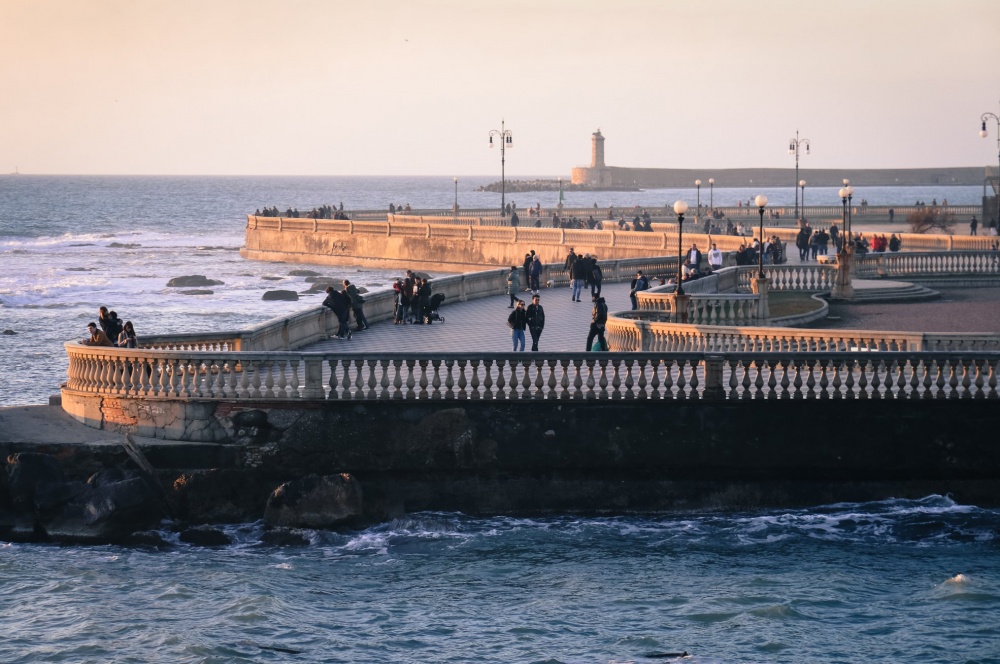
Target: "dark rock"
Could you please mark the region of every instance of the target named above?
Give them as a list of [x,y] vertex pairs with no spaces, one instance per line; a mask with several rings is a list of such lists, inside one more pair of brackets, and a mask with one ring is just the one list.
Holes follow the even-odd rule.
[[8,456],[6,470],[9,494],[14,507],[29,511],[34,509],[34,498],[37,487],[42,484],[65,482],[63,472],[57,460],[50,455],[37,453],[19,453]]
[[204,289],[195,289],[189,290],[179,291],[179,294],[192,295],[209,295],[214,294],[214,290]]
[[315,282],[302,294],[314,294],[326,291],[327,287],[332,287],[339,290],[342,289],[342,285],[331,282],[323,281],[325,282]]
[[323,276],[312,276],[304,278],[304,282],[309,283],[315,283],[321,281],[327,283],[331,283],[336,280],[329,277]]
[[167,287],[205,287],[225,284],[224,282],[207,278],[203,275],[190,275],[186,276],[176,277],[168,281]]
[[311,542],[299,531],[282,528],[267,530],[261,536],[261,543],[274,546],[308,546]]
[[362,514],[362,490],[359,482],[349,473],[326,476],[310,475],[301,479],[284,483],[272,492],[265,509],[264,525],[291,528],[330,528],[358,521]]
[[176,478],[172,485],[171,502],[180,517],[190,521],[207,522],[239,522],[256,521],[262,517],[268,495],[279,480],[263,477],[263,473],[244,468],[236,469],[215,469],[189,472]]
[[19,334],[15,331],[11,329],[6,329],[1,333],[4,335],[16,335]]
[[141,244],[137,243],[127,243],[111,242],[108,246],[112,248],[122,248],[129,249],[138,248],[142,246]]
[[254,409],[242,411],[235,414],[231,418],[235,428],[258,427],[268,426],[268,417],[267,413],[261,410]]
[[284,279],[284,277],[272,276],[262,276],[261,278],[262,280],[273,281],[279,281]]
[[183,530],[179,536],[180,541],[197,546],[211,547],[218,546],[227,546],[232,544],[231,538],[219,529],[208,526],[198,526]]
[[153,548],[157,550],[163,550],[171,548],[171,543],[166,540],[159,531],[151,530],[139,531],[130,534],[122,543],[128,546],[143,547]]
[[55,486],[47,485],[40,486],[35,494],[39,528],[51,539],[65,541],[109,542],[125,541],[134,531],[148,529],[157,524],[165,515],[162,501],[150,481],[136,471],[102,471],[91,478],[87,483],[73,482]]
[[364,293],[368,293],[370,291],[368,289],[362,286],[358,286],[357,288],[358,292],[364,294]]
[[297,292],[289,290],[273,290],[264,292],[264,293],[261,299],[265,301],[296,301],[300,298]]
[[[95,271],[95,268],[87,267],[72,267],[67,269],[67,271],[75,271],[84,272]],[[75,246],[80,246],[78,245],[72,245]]]
[[303,269],[296,269],[289,272],[289,276],[296,276],[309,277],[322,276],[319,272]]

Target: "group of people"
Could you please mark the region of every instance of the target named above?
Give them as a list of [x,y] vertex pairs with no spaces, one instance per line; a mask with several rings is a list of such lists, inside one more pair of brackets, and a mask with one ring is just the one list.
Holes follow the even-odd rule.
[[363,307],[365,300],[357,287],[348,280],[344,278],[342,291],[330,286],[325,289],[327,295],[323,302],[324,306],[328,307],[338,319],[338,331],[334,338],[351,340],[352,332],[349,325],[349,314],[353,312],[357,331],[369,330],[369,324],[364,314]]
[[[986,228],[986,233],[990,236],[998,236],[998,227],[996,218],[992,218]],[[970,223],[970,235],[978,235],[978,230],[980,223],[978,219],[974,216],[973,216]]]
[[82,345],[130,348],[137,348],[137,340],[132,321],[122,321],[115,311],[109,311],[106,306],[100,306],[99,311],[98,323],[90,322],[87,327],[89,336],[81,341]]
[[575,250],[572,246],[564,264],[564,269],[572,279],[571,301],[581,302],[581,295],[584,288],[589,286],[592,299],[600,298],[603,282],[603,272],[598,262],[598,256],[587,253],[582,256],[576,255]]
[[289,208],[283,213],[276,207],[265,207],[263,211],[259,209],[255,210],[254,216],[296,218],[303,217],[313,219],[328,219],[345,220],[349,219],[348,215],[344,212],[344,206],[342,201],[339,205],[339,210],[336,206],[328,205],[324,205],[318,208],[314,208],[303,215],[297,208]]
[[398,279],[393,283],[394,299],[394,324],[419,324],[432,325],[434,318],[435,300],[439,301],[444,299],[443,295],[433,295],[431,283],[429,278],[415,275],[411,270],[407,270],[405,278]]

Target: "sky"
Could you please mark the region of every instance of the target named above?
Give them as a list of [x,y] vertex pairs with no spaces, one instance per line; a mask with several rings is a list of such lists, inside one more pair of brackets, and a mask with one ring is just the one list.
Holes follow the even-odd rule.
[[787,143],[797,130],[810,142],[811,155],[801,157],[801,168],[881,168],[997,165],[997,124],[990,119],[986,141],[977,136],[984,111],[1000,115],[1000,1],[991,0],[500,0],[0,0],[0,172],[55,174],[351,175],[499,175],[500,149],[487,147],[490,129],[510,129],[514,143],[506,155],[506,176],[563,175],[590,162],[590,136],[598,127],[606,138],[606,162],[614,166],[674,168],[794,167]]

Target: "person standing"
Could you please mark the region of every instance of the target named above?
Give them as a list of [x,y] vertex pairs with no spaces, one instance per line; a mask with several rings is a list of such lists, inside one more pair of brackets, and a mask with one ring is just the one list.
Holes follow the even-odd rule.
[[137,348],[137,339],[132,322],[130,321],[126,321],[123,326],[122,331],[119,335],[117,341],[117,346],[121,348]]
[[532,298],[532,304],[527,306],[526,311],[527,326],[532,340],[532,344],[531,351],[538,351],[538,343],[544,327],[545,321],[545,317],[544,310],[540,304],[540,296],[536,293]]
[[531,290],[533,295],[537,295],[540,288],[540,281],[544,267],[540,261],[540,258],[536,253],[529,269],[530,282],[529,280]]
[[510,299],[510,303],[508,308],[514,308],[515,302],[518,298],[516,297],[520,289],[520,279],[517,267],[512,265],[507,276],[506,282],[507,284],[507,289]]
[[891,208],[888,210],[889,222],[891,224],[892,224],[894,220],[894,210],[895,209]]
[[698,248],[696,243],[693,243],[688,253],[688,258],[690,262],[691,270],[696,273],[700,273],[700,265],[702,258],[702,253]]
[[592,321],[587,339],[586,350],[591,352],[595,336],[600,343],[601,350],[608,350],[607,342],[604,334],[607,320],[608,310],[604,298],[599,296],[595,296],[592,314]]
[[511,335],[514,352],[524,351],[525,345],[525,329],[527,325],[527,314],[525,309],[523,300],[517,299],[515,309],[509,314],[507,324],[511,331]]
[[363,305],[365,301],[355,285],[351,284],[346,278],[343,282],[344,289],[343,293],[347,299],[354,314],[357,331],[369,330],[369,325],[363,311]]
[[709,267],[713,272],[722,268],[723,264],[723,255],[722,251],[718,249],[716,243],[712,243],[708,256]]
[[970,225],[970,235],[975,236],[977,235],[978,223],[977,217],[973,216]]
[[572,278],[572,284],[571,301],[580,302],[580,298],[586,279],[587,270],[589,265],[589,257],[577,257],[573,265],[571,274]]
[[574,265],[578,258],[575,252],[574,248],[571,247],[565,261],[564,266],[564,270],[570,280],[571,284],[573,279],[573,269]]
[[429,278],[423,277],[420,281],[420,286],[418,292],[418,298],[420,310],[420,322],[426,325],[432,325],[431,312],[431,304],[432,288]]
[[330,286],[325,289],[327,296],[323,302],[323,305],[328,307],[338,319],[338,331],[335,336],[339,339],[350,339],[352,335],[349,328],[349,310],[347,298],[339,291]]

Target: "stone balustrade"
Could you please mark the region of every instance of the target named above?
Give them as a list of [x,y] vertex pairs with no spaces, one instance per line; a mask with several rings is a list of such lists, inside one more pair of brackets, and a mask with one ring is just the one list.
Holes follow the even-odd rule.
[[854,259],[857,263],[857,276],[863,278],[913,278],[949,276],[959,275],[963,277],[993,276],[1000,275],[1000,253],[988,249],[976,251],[960,251],[909,253],[887,253],[869,254]]
[[67,391],[121,399],[261,401],[426,399],[465,400],[775,399],[858,399],[997,398],[997,353],[949,353],[863,352],[878,342],[861,334],[856,340],[847,335],[841,352],[805,351],[790,347],[781,352],[737,351],[715,354],[710,351],[670,353],[569,353],[537,354],[499,353],[487,355],[468,353],[401,354],[231,353],[138,350],[90,347],[66,343],[70,364]]

